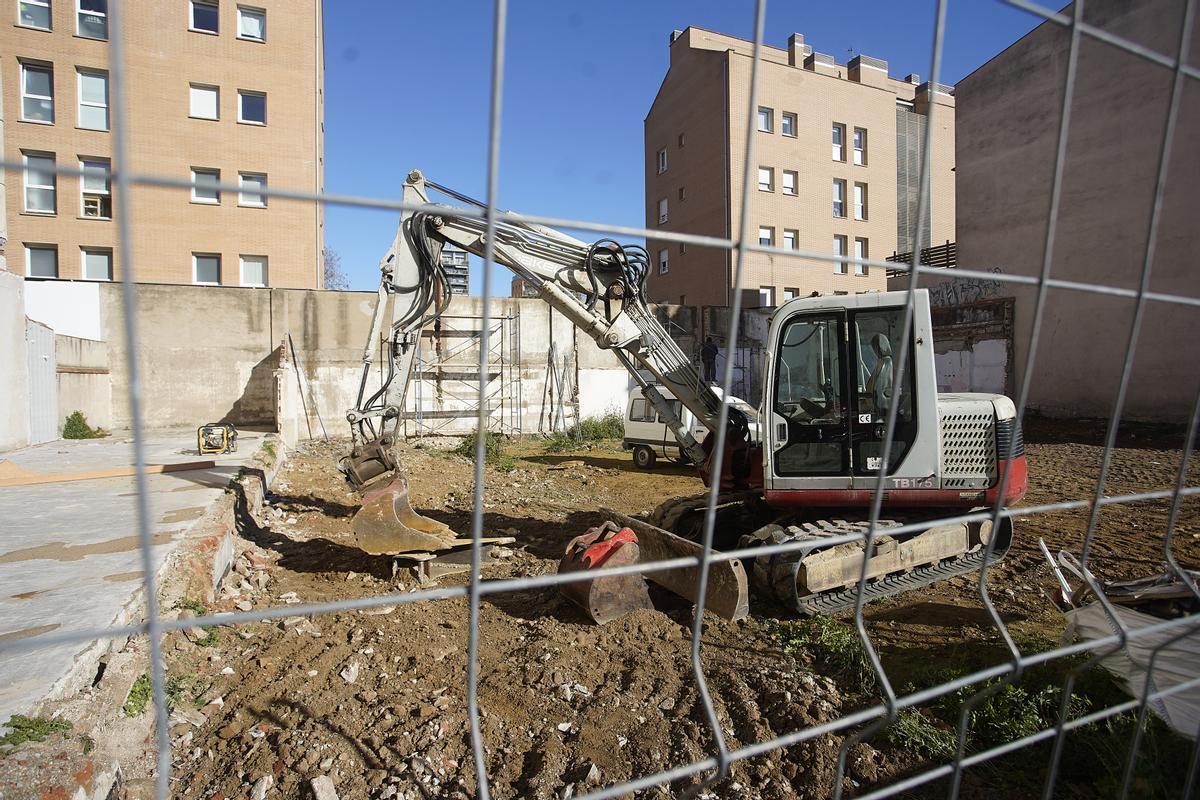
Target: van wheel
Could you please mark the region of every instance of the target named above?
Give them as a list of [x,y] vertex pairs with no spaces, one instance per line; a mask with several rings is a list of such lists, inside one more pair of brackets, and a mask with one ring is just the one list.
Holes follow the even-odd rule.
[[633,452],[633,459],[636,466],[644,470],[652,469],[656,460],[656,455],[649,447],[643,446],[637,446]]

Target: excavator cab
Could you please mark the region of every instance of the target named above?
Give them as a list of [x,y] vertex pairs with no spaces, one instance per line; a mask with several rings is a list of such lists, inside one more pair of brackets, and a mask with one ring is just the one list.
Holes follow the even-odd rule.
[[[766,393],[767,427],[764,433],[764,481],[768,503],[778,506],[860,506],[868,504],[882,468],[888,503],[903,505],[958,506],[986,502],[986,490],[995,485],[999,474],[996,429],[999,423],[1014,416],[1011,402],[999,395],[938,395],[927,290],[917,290],[907,344],[908,356],[902,370],[895,356],[903,345],[906,293],[870,293],[855,295],[829,295],[793,300],[778,309],[771,322]],[[886,466],[883,462],[888,412],[895,401],[896,417]],[[963,472],[973,477],[964,484]]]

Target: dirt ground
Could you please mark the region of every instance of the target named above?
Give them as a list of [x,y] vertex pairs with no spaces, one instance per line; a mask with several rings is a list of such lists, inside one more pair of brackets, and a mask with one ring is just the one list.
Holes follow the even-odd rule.
[[[476,791],[466,711],[467,602],[457,599],[306,618],[170,635],[166,649],[178,700],[172,728],[175,796],[193,798],[309,797],[312,778],[329,776],[341,798],[473,797]],[[492,797],[563,798],[712,755],[713,743],[691,670],[690,606],[667,595],[656,595],[658,607],[597,628],[552,588],[486,596],[480,614],[479,700]],[[243,529],[247,552],[216,611],[339,599],[418,589],[416,578],[354,548],[349,522],[357,507],[334,468],[341,443],[310,445],[290,458],[258,518]],[[484,572],[486,579],[552,572],[567,540],[602,522],[601,506],[647,515],[663,499],[703,490],[689,469],[661,465],[651,473],[635,469],[628,455],[610,447],[550,456],[536,440],[512,444],[516,468],[505,473],[487,469],[484,522],[487,533],[517,538]],[[701,662],[730,749],[838,718],[865,703],[807,660],[782,651],[776,631],[781,611],[752,601],[752,615],[739,623],[706,618]],[[999,639],[982,607],[973,578],[959,578],[926,590],[872,604],[865,613],[870,633],[897,688],[915,665],[948,660],[965,650],[996,653]],[[1042,593],[1050,578],[1036,541],[1078,551],[1087,523],[1086,512],[1062,512],[1017,519],[1014,549],[988,576],[992,596],[1014,636],[1055,641],[1063,620]],[[734,764],[729,778],[705,790],[710,797],[831,797],[840,737],[827,736]],[[1092,496],[1100,463],[1103,426],[1033,423],[1027,433],[1031,478],[1025,505]],[[1096,531],[1092,569],[1106,580],[1160,571],[1167,502],[1106,507]],[[415,507],[465,533],[470,531],[472,462],[433,447],[407,446],[403,453]],[[1181,455],[1178,434],[1144,431],[1122,438],[1109,475],[1108,495],[1173,487]],[[847,788],[855,794],[914,772],[923,761],[881,739],[850,750]],[[1195,500],[1185,506],[1176,535],[1178,557],[1187,566],[1200,566],[1200,515]],[[675,797],[698,779],[692,777],[638,796]],[[964,796],[1005,796],[982,790],[968,775]],[[467,576],[441,578],[440,586],[462,585]]]

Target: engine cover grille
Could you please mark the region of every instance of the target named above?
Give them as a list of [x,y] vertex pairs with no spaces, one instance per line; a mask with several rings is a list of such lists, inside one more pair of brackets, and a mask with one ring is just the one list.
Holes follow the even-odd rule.
[[987,489],[996,479],[996,440],[994,412],[990,403],[975,401],[943,402],[939,408],[942,446],[943,479],[942,486],[947,489]]

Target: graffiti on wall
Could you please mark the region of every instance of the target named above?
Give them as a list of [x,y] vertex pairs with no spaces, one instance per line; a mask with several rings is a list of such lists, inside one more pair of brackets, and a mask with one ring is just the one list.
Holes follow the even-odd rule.
[[[1002,295],[1003,285],[1001,281],[979,278],[962,278],[948,281],[929,287],[929,300],[932,307],[952,306],[972,303]],[[990,271],[997,274],[1001,272],[1000,267],[994,267]]]

